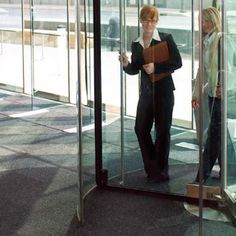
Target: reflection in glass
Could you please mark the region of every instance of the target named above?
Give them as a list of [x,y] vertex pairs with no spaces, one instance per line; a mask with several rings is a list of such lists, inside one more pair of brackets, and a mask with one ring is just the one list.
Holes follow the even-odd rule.
[[225,35],[225,54],[227,59],[225,64],[226,72],[225,74],[227,82],[226,96],[227,96],[226,102],[227,106],[226,113],[227,111],[227,128],[228,130],[226,143],[227,145],[226,151],[227,155],[227,159],[225,160],[226,166],[226,171],[225,175],[226,181],[226,188],[230,197],[236,201],[236,156],[235,152],[236,148],[236,124],[235,120],[236,114],[236,84],[235,80],[236,74],[236,50],[235,46],[236,40],[235,28],[233,23],[236,16],[235,14],[229,11],[225,13],[228,17],[226,23],[228,32]]
[[[107,35],[107,31],[109,28],[109,19],[114,13],[118,15],[119,7],[115,3],[112,5],[103,5],[101,10],[102,14],[102,23],[101,27],[102,35],[102,76],[103,138],[103,160],[104,168],[108,169],[109,184],[134,188],[138,189],[177,193],[182,195],[186,195],[186,185],[194,180],[198,165],[198,150],[196,134],[192,127],[191,91],[192,87],[192,46],[191,33],[192,29],[191,22],[191,9],[186,9],[190,14],[184,14],[178,9],[174,10],[176,14],[172,14],[167,7],[159,9],[161,15],[159,25],[159,30],[173,35],[181,54],[183,61],[183,67],[172,75],[176,87],[175,94],[175,103],[173,115],[173,121],[171,129],[171,143],[170,156],[169,160],[171,180],[165,183],[148,183],[144,173],[141,153],[136,135],[134,129],[140,82],[138,75],[132,76],[124,73],[118,61],[118,48],[112,50]],[[134,39],[138,37],[139,31],[139,10],[141,6],[136,6],[128,7],[123,6],[120,15],[124,16],[124,21],[119,18],[121,33],[125,35],[121,40],[121,48],[130,59],[131,53],[131,44]],[[181,20],[181,27],[176,27],[175,23]],[[152,128],[152,137],[155,138],[155,132]],[[193,63],[197,64],[197,57]],[[124,170],[124,176],[122,177],[122,170]],[[122,21],[125,25],[121,25]]]

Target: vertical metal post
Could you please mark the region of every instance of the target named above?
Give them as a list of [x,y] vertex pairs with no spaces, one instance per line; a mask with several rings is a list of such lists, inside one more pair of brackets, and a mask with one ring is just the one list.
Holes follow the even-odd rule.
[[94,87],[95,109],[95,144],[96,156],[96,182],[98,186],[99,186],[103,185],[103,181],[102,168],[103,168],[102,161],[102,95],[101,88],[102,90],[101,83],[101,15],[100,0],[95,0],[93,1],[94,9],[93,14],[94,36]]
[[[195,58],[195,29],[194,25],[195,19],[194,21],[195,17],[194,0],[192,0],[191,7],[191,34],[192,32],[191,37],[191,44],[192,42],[191,53],[192,54],[191,61],[192,70],[191,73],[192,71],[191,77],[193,82],[194,77],[195,67],[195,62],[194,64]],[[194,116],[194,112],[192,109],[192,122],[191,126],[193,130],[193,122]],[[192,89],[192,86],[191,87]]]
[[[121,180],[120,184],[124,184],[124,117],[125,111],[124,113],[125,107],[125,76],[123,72],[123,65],[124,64],[120,63],[120,72],[121,70],[120,77],[120,102],[121,130],[121,154],[120,152],[121,158]],[[124,7],[123,5],[123,1],[120,1],[119,9],[120,25],[120,51],[122,52],[126,52],[126,48],[125,44],[126,40],[125,34],[126,36],[126,27],[125,20],[126,22],[125,13],[125,9],[126,1],[124,1]]]
[[80,38],[80,0],[76,0],[75,4],[76,18],[75,25],[76,23],[76,36],[77,56],[77,68],[78,78],[77,85],[78,83],[77,92],[77,129],[78,157],[78,180],[79,194],[78,198],[77,214],[78,220],[83,223],[84,219],[84,215],[83,208],[84,210],[83,199],[83,157],[82,159],[83,151],[83,145],[82,147],[83,142],[82,137],[83,139],[82,132],[82,118],[81,97],[81,77],[80,58],[81,54],[80,49],[80,43],[81,45]]
[[221,152],[222,158],[221,162],[222,166],[221,167],[223,171],[220,172],[222,173],[221,180],[221,186],[224,190],[227,186],[227,157],[228,159],[227,152],[227,62],[227,46],[226,48],[227,42],[226,38],[227,32],[226,33],[227,28],[227,24],[226,15],[225,9],[226,9],[225,5],[227,1],[222,0],[221,3],[221,7],[222,27],[222,31],[221,46],[220,51],[221,55],[220,59],[220,67],[221,89],[222,93],[221,98],[221,125],[221,148],[222,148]]
[[[87,8],[86,2],[87,1],[83,0],[84,10],[84,27],[85,39],[84,37],[85,46],[84,44],[85,50],[85,77],[86,89],[86,93],[88,93],[87,84],[88,77],[87,68],[88,64],[87,63],[87,49],[88,51],[87,44],[87,10],[86,12]],[[90,108],[90,113],[91,113],[91,109]],[[91,114],[90,115],[91,118]]]
[[21,0],[21,18],[22,34],[22,73],[23,81],[22,83],[23,93],[25,93],[25,53],[24,48],[25,44],[24,46],[25,41],[24,28],[25,28],[24,19],[24,0]]
[[203,52],[203,47],[202,36],[203,38],[202,29],[202,18],[203,0],[200,0],[199,3],[199,85],[200,83],[198,94],[199,92],[199,134],[200,132],[199,139],[199,189],[199,236],[201,236],[203,231],[202,227],[203,207],[203,148],[204,150],[203,143],[203,113],[204,111],[202,105],[203,107],[203,101],[202,90],[204,78],[203,67],[204,69]]
[[71,82],[70,75],[70,9],[69,11],[70,6],[70,2],[71,1],[67,0],[67,67],[68,83],[68,102],[72,101],[71,100],[70,89],[71,89],[70,86]]
[[[90,27],[88,30],[88,26],[90,26],[90,19],[91,19],[90,14],[90,9],[87,14],[87,6],[89,10],[90,8],[90,2],[89,0],[87,5],[85,0],[83,0],[84,6],[84,22],[85,44],[85,79],[86,89],[87,101],[92,101],[91,97],[89,97],[88,96],[88,92],[90,92],[90,96],[91,96],[92,87],[91,84],[91,74],[90,69],[88,73],[88,65],[91,65],[91,59],[90,50],[87,49],[90,48],[90,39],[89,41],[87,40],[88,34]],[[93,113],[92,109],[89,109],[90,118],[90,122],[94,124],[94,120]],[[91,107],[95,105],[91,103],[89,108],[93,108]],[[87,23],[87,18],[88,18],[88,22]],[[88,54],[89,52],[89,56],[88,58]],[[89,59],[89,64],[88,62]],[[88,17],[87,16],[88,13]],[[89,89],[88,87],[89,85]]]
[[30,38],[31,56],[31,110],[33,110],[34,104],[34,85],[35,77],[34,79],[35,73],[35,68],[34,57],[35,59],[34,52],[34,47],[35,43],[34,39],[34,0],[31,0],[30,3]]

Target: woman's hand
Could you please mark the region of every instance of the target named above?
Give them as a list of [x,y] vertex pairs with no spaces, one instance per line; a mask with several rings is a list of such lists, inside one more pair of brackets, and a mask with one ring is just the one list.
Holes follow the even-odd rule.
[[216,89],[216,97],[219,98],[221,97],[221,86],[219,84]]
[[119,61],[122,63],[123,67],[127,67],[129,63],[128,58],[124,52],[122,53],[120,53],[119,56]]
[[154,63],[149,63],[144,65],[143,64],[143,68],[147,74],[152,74],[153,73],[155,68],[154,67]]
[[199,104],[197,100],[198,99],[192,99],[192,108],[197,109],[199,108]]

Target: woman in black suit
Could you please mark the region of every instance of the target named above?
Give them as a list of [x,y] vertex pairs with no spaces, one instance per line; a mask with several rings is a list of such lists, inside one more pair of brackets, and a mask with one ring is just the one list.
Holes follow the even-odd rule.
[[[160,32],[156,29],[159,17],[159,14],[157,8],[151,5],[146,5],[140,10],[141,34],[132,44],[132,49],[131,62],[129,62],[127,56],[123,52],[119,57],[119,59],[123,65],[124,71],[130,75],[134,75],[141,72],[141,82],[140,95],[138,104],[136,117],[135,130],[141,150],[145,170],[148,178],[151,178],[158,182],[169,180],[168,167],[168,162],[170,143],[170,130],[172,122],[172,115],[174,103],[174,93],[175,87],[171,75],[174,71],[182,66],[182,60],[176,44],[171,34],[164,33]],[[168,62],[158,63],[151,62],[146,64],[144,61],[143,50],[164,41],[167,42],[169,53],[169,58]],[[151,132],[154,121],[155,128],[155,140],[152,139]],[[160,79],[151,79],[153,76]]]

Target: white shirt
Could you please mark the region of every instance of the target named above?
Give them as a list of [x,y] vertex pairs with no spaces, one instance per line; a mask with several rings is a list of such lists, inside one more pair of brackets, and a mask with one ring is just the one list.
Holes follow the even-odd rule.
[[[152,39],[159,41],[161,41],[161,39],[159,33],[157,29],[155,29],[152,36],[151,40],[149,42],[148,47],[150,46]],[[139,42],[142,47],[144,48],[143,34],[143,30],[141,27],[140,32],[140,36],[133,42]]]

